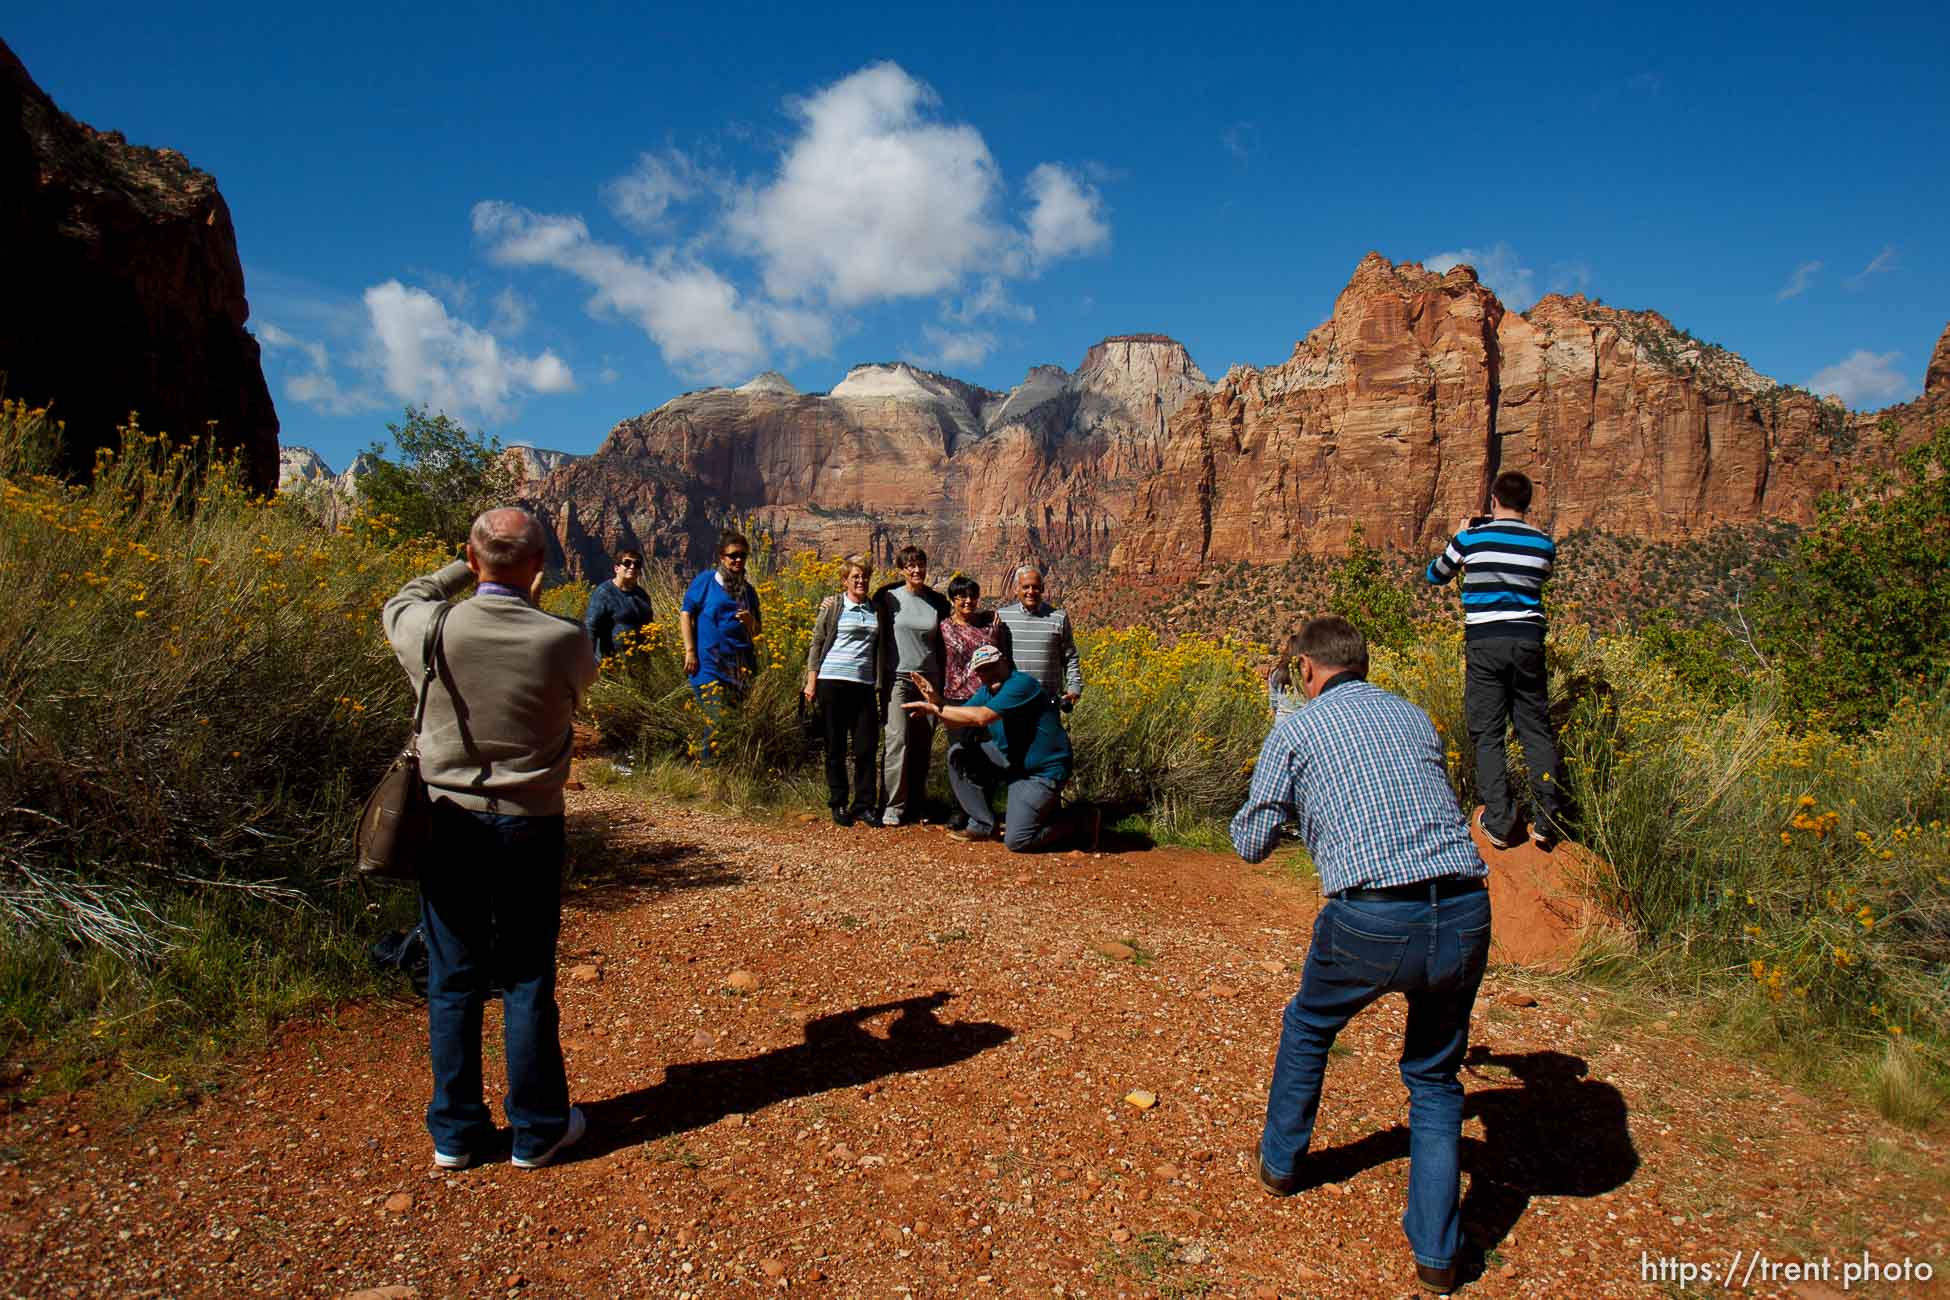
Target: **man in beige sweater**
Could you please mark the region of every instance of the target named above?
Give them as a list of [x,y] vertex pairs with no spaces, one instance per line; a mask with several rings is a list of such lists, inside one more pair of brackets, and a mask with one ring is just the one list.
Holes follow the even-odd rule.
[[422,878],[422,920],[429,952],[428,1009],[434,1096],[425,1116],[439,1168],[463,1169],[485,1153],[494,1132],[480,1078],[483,1007],[492,987],[502,990],[508,1090],[504,1105],[513,1134],[513,1162],[521,1168],[541,1168],[582,1137],[586,1124],[580,1109],[570,1106],[558,1031],[555,977],[564,840],[563,789],[570,767],[572,716],[597,673],[591,644],[581,625],[543,613],[531,601],[545,561],[543,530],[528,512],[505,507],[483,513],[473,524],[464,559],[406,584],[383,610],[387,635],[417,694],[427,640],[437,611],[479,579],[475,596],[453,608],[445,623],[419,743],[421,770],[434,801],[435,853]]

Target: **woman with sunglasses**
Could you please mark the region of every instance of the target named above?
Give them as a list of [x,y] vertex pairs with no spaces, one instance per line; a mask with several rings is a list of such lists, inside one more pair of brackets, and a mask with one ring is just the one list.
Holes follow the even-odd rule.
[[707,721],[704,748],[708,754],[719,715],[724,708],[737,706],[756,671],[755,637],[763,627],[759,599],[746,574],[751,545],[743,534],[727,529],[720,534],[717,565],[700,573],[687,589],[681,605],[679,623],[685,649],[685,673]]
[[[939,625],[944,647],[943,702],[951,706],[963,705],[982,686],[969,661],[980,646],[993,645],[1008,654],[1007,628],[997,620],[994,611],[980,610],[981,587],[974,579],[960,573],[948,583],[947,592],[952,614]],[[951,753],[955,746],[972,741],[978,745],[987,733],[980,727],[948,726],[948,743]],[[967,826],[967,815],[958,808],[950,817],[949,828],[958,832]]]
[[616,558],[613,578],[598,585],[589,600],[583,621],[594,645],[598,663],[616,653],[652,622],[652,606],[647,592],[639,582],[643,561],[642,553],[632,548],[621,551]]

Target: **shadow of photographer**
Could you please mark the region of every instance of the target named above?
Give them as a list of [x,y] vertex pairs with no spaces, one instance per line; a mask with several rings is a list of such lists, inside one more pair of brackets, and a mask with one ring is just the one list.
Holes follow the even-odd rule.
[[[1593,1197],[1625,1185],[1637,1171],[1639,1160],[1629,1132],[1626,1100],[1614,1086],[1590,1079],[1586,1061],[1554,1050],[1502,1055],[1476,1045],[1467,1053],[1462,1069],[1474,1079],[1501,1082],[1484,1073],[1488,1069],[1507,1071],[1520,1086],[1470,1090],[1462,1115],[1482,1120],[1483,1137],[1463,1137],[1459,1150],[1461,1168],[1471,1176],[1459,1210],[1465,1241],[1480,1251],[1492,1250],[1507,1237],[1536,1196]],[[1409,1129],[1398,1124],[1341,1146],[1310,1152],[1302,1167],[1301,1190],[1341,1182],[1364,1171],[1410,1155]],[[1480,1261],[1465,1266],[1465,1278],[1480,1274]]]
[[[711,1124],[729,1114],[753,1113],[781,1101],[864,1084],[886,1076],[940,1068],[972,1057],[1013,1038],[1013,1029],[991,1022],[940,1022],[934,1013],[954,995],[941,991],[820,1016],[806,1024],[803,1042],[747,1057],[669,1065],[661,1083],[581,1106],[590,1123],[589,1137],[572,1153],[575,1159],[588,1159]],[[866,1030],[866,1023],[890,1012],[895,1013],[884,1039]]]
[[1630,1134],[1627,1102],[1615,1086],[1589,1078],[1586,1061],[1556,1050],[1499,1055],[1477,1045],[1465,1057],[1464,1070],[1481,1080],[1484,1067],[1502,1067],[1521,1085],[1470,1092],[1464,1114],[1481,1119],[1484,1137],[1462,1141],[1461,1164],[1471,1177],[1460,1211],[1465,1234],[1487,1251],[1505,1239],[1536,1196],[1594,1197],[1621,1187],[1633,1177],[1640,1163]]

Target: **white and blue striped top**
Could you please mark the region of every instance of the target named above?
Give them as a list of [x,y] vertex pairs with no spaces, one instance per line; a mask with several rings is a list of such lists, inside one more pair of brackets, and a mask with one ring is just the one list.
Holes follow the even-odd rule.
[[1427,715],[1413,704],[1353,676],[1342,676],[1274,729],[1263,744],[1245,802],[1230,824],[1231,841],[1241,858],[1259,863],[1271,852],[1283,823],[1296,823],[1327,895],[1353,888],[1378,888],[1451,877],[1484,877],[1488,871],[1474,845],[1447,776],[1442,744]]
[[875,680],[874,650],[877,643],[878,617],[875,607],[870,601],[855,602],[843,593],[832,645],[820,663],[818,678],[872,684]]
[[1522,521],[1505,519],[1464,528],[1427,567],[1424,577],[1430,584],[1444,584],[1462,569],[1461,600],[1465,611],[1465,637],[1516,636],[1542,640],[1545,624],[1541,589],[1551,573],[1555,555],[1554,543],[1547,533]]

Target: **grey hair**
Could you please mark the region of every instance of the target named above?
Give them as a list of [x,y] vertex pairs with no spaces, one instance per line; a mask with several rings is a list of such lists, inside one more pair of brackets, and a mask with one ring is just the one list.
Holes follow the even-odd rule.
[[1369,669],[1370,659],[1365,637],[1349,621],[1337,614],[1315,617],[1303,625],[1292,641],[1293,653],[1311,658],[1322,668],[1336,668],[1351,672],[1365,680]]
[[518,507],[501,507],[485,511],[475,519],[470,532],[469,543],[484,569],[500,572],[515,569],[545,552],[545,537],[539,521],[526,510]]
[[1019,585],[1024,575],[1028,573],[1033,573],[1040,577],[1047,577],[1044,571],[1038,564],[1026,562],[1021,564],[1013,571],[1010,581],[1011,589]]

